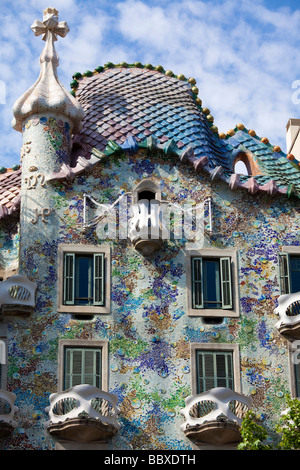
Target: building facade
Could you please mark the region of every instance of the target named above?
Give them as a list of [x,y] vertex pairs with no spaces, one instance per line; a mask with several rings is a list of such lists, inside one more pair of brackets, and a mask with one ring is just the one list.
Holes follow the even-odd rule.
[[[0,356],[1,360],[0,412],[0,436],[3,449],[145,449],[176,450],[236,448],[240,438],[240,424],[247,409],[254,409],[276,443],[275,425],[286,406],[285,395],[299,396],[298,360],[300,239],[299,234],[299,160],[240,124],[225,134],[219,134],[209,110],[201,102],[195,80],[149,64],[109,64],[73,76],[70,93],[63,88],[57,76],[58,57],[53,43],[68,33],[67,23],[58,21],[58,12],[48,7],[41,22],[36,20],[31,28],[46,41],[40,60],[42,70],[35,84],[18,99],[14,107],[13,127],[23,135],[20,166],[10,169],[0,168],[1,268]],[[243,163],[245,171],[238,174],[237,163]]]

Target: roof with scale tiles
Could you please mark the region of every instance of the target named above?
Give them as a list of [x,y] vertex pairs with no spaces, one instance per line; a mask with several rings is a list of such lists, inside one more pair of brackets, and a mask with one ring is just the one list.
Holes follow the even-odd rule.
[[[253,131],[240,124],[226,134],[219,134],[209,109],[203,106],[199,97],[195,79],[186,77],[164,70],[162,66],[153,67],[149,64],[144,66],[139,63],[129,65],[125,63],[115,65],[110,63],[82,74],[75,74],[71,83],[73,93],[81,103],[85,112],[82,131],[75,137],[75,141],[82,146],[83,155],[87,158],[92,154],[93,162],[97,162],[95,156],[99,158],[115,151],[135,151],[140,147],[159,148],[165,152],[174,152],[181,161],[189,161],[197,171],[201,169],[209,173],[212,179],[219,178],[227,182],[232,189],[245,188],[251,193],[262,192],[300,195],[299,164],[292,154],[287,156],[278,146],[271,145],[267,138],[261,138]],[[254,164],[255,172],[249,175],[238,175],[234,173],[234,162],[242,152]],[[83,171],[82,165],[77,165],[74,171],[71,167],[69,177]]]
[[[173,153],[182,161],[192,165],[195,171],[205,171],[211,178],[225,181],[231,189],[244,188],[253,194],[264,192],[270,194],[300,195],[299,162],[291,155],[286,155],[279,147],[271,145],[267,139],[258,137],[255,132],[240,124],[226,134],[219,134],[209,109],[203,106],[198,94],[195,80],[165,70],[160,66],[154,67],[137,63],[130,65],[124,63],[116,65],[109,63],[92,71],[75,74],[71,83],[72,93],[81,104],[84,110],[83,126],[81,131],[73,137],[76,146],[69,166],[65,165],[60,172],[48,176],[48,180],[58,180],[71,179],[100,161],[104,162],[108,156],[116,152],[135,152],[140,148],[152,149],[157,148],[166,154]],[[18,208],[20,187],[20,169],[0,171],[0,218],[13,212]],[[249,175],[240,175],[234,173],[234,163],[240,154],[246,155],[254,164],[255,172]]]
[[18,165],[13,169],[9,169],[1,168],[0,171],[0,219],[8,215],[12,214],[19,209],[20,199],[21,175],[21,169]]
[[138,145],[150,136],[160,144],[164,144],[172,139],[179,151],[192,147],[196,158],[206,155],[214,165],[222,165],[226,170],[230,171],[232,164],[226,142],[219,139],[216,126],[213,125],[213,119],[208,109],[201,108],[200,101],[197,97],[193,79],[187,80],[181,76],[180,80],[170,72],[162,73],[161,68],[155,69],[144,67],[120,67],[103,68],[102,72],[88,73],[71,83],[76,90],[76,96],[85,111],[82,130],[75,138],[89,153],[94,147],[103,152],[109,141],[114,141],[125,149],[127,138],[134,138]]

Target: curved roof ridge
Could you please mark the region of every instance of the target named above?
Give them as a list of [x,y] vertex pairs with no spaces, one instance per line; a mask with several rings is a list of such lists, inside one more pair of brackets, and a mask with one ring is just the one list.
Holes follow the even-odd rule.
[[125,62],[120,62],[119,64],[115,64],[111,62],[107,62],[104,66],[100,66],[96,67],[93,71],[89,70],[83,73],[78,72],[73,74],[71,84],[70,82],[71,93],[75,98],[76,94],[76,91],[79,85],[79,81],[86,77],[90,77],[96,74],[101,73],[109,69],[120,68],[136,68],[155,71],[159,72],[167,77],[174,78],[180,81],[185,82],[191,86],[191,90],[193,99],[195,103],[199,109],[206,117],[209,126],[212,132],[217,136],[222,136],[218,133],[218,129],[214,122],[214,118],[211,114],[210,109],[206,107],[202,107],[202,100],[198,96],[199,90],[196,84],[196,79],[192,77],[187,78],[182,74],[176,74],[170,69],[166,70],[162,65],[153,66],[152,64],[148,63],[144,65],[140,62],[129,63]]
[[[235,135],[238,131],[242,131],[248,134],[249,136],[263,144],[270,149],[272,149],[274,153],[277,153],[283,155],[281,156],[286,156],[286,154],[281,150],[280,146],[276,145],[272,145],[267,137],[260,137],[257,135],[255,130],[246,128],[244,124],[240,123],[239,123],[232,129],[228,130],[226,134],[224,133],[219,134],[221,138],[228,140],[229,139]],[[288,159],[291,160],[291,157]]]
[[101,73],[109,69],[118,68],[137,68],[157,71],[167,76],[190,84],[193,98],[195,103],[200,111],[205,115],[210,128],[215,135],[219,136],[220,139],[224,139],[226,140],[233,136],[238,130],[242,130],[261,142],[270,148],[272,148],[275,153],[279,153],[283,156],[287,156],[289,160],[297,164],[298,163],[293,154],[285,154],[278,145],[272,145],[267,137],[260,137],[256,134],[255,130],[246,128],[244,124],[239,123],[233,128],[227,131],[227,133],[219,132],[218,128],[214,123],[214,118],[209,108],[208,107],[204,107],[201,98],[198,96],[199,92],[197,85],[196,79],[192,77],[187,78],[184,74],[175,74],[172,70],[168,69],[167,70],[161,65],[154,66],[149,63],[143,64],[140,62],[129,63],[125,62],[120,62],[118,65],[111,62],[108,62],[102,66],[97,66],[93,71],[89,70],[83,73],[79,72],[73,74],[71,84],[70,82],[71,93],[75,98],[76,94],[76,91],[79,85],[79,81],[86,77],[90,77],[96,74]]

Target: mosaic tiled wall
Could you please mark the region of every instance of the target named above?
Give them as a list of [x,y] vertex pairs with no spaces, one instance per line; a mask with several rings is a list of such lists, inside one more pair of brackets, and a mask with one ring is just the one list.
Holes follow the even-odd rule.
[[[266,425],[272,427],[280,412],[285,407],[284,394],[290,391],[287,342],[273,329],[277,318],[273,313],[279,293],[278,270],[278,253],[283,245],[299,245],[299,220],[295,202],[284,197],[250,195],[246,192],[230,190],[224,183],[212,182],[202,173],[196,175],[189,167],[159,153],[148,154],[141,149],[136,155],[111,157],[110,163],[96,165],[91,174],[79,176],[72,182],[46,184],[39,193],[40,199],[44,193],[51,212],[44,221],[39,217],[37,223],[27,225],[21,265],[22,271],[38,284],[36,309],[29,318],[15,318],[9,322],[9,344],[8,389],[17,394],[16,404],[20,409],[16,417],[19,425],[6,445],[8,449],[39,449],[54,448],[54,443],[44,429],[49,394],[57,391],[57,356],[59,339],[96,339],[109,341],[109,391],[115,393],[119,399],[121,429],[108,445],[113,449],[191,449],[192,445],[179,428],[184,419],[179,412],[184,406],[184,398],[191,394],[191,377],[190,342],[239,343],[241,358],[241,392],[252,396],[254,409],[260,413]],[[213,235],[205,237],[205,246],[235,249],[238,253],[240,302],[240,316],[236,318],[225,318],[220,325],[206,325],[200,317],[188,317],[187,312],[185,253],[186,240],[166,240],[161,250],[148,259],[139,254],[128,240],[99,240],[93,227],[86,231],[80,230],[83,214],[83,194],[87,193],[97,201],[111,204],[124,192],[130,191],[144,178],[150,178],[161,188],[162,198],[182,204],[186,202],[202,202],[210,195],[214,205]],[[111,283],[111,314],[95,316],[92,320],[76,320],[69,314],[57,312],[57,248],[59,243],[108,243],[111,247],[112,272]],[[4,258],[11,242],[3,233]]]

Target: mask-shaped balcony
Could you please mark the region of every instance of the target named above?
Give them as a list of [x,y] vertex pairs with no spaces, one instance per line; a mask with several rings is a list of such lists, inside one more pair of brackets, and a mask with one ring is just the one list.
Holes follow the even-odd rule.
[[286,294],[279,296],[278,301],[278,306],[273,312],[278,315],[279,319],[275,326],[282,335],[286,338],[290,340],[300,339],[300,292],[296,292],[298,293]]
[[22,275],[17,274],[10,277],[4,281],[0,282],[0,306],[2,315],[29,315],[33,310],[35,306],[35,294],[37,285],[29,280],[28,278]]
[[94,442],[107,442],[119,430],[120,426],[117,421],[119,410],[117,406],[117,396],[111,393],[108,393],[90,385],[82,384],[73,387],[65,391],[50,395],[50,406],[46,408],[50,418],[46,425],[49,434],[57,440],[76,441],[81,443]]
[[10,392],[0,389],[0,441],[5,440],[11,435],[15,428],[16,428],[17,424],[14,420],[14,414],[20,409],[14,405],[16,397],[14,393]]
[[163,240],[167,238],[167,231],[163,223],[163,210],[165,205],[158,200],[142,199],[132,205],[131,207],[133,215],[129,220],[129,237],[135,248],[145,256],[151,256],[156,251],[160,249],[163,243]]
[[240,426],[245,415],[252,403],[252,399],[224,387],[218,387],[196,395],[187,397],[185,401],[185,408],[181,410],[181,414],[185,417],[185,421],[181,428],[187,437],[197,444],[208,444],[217,446],[232,445],[236,445],[241,439]]

